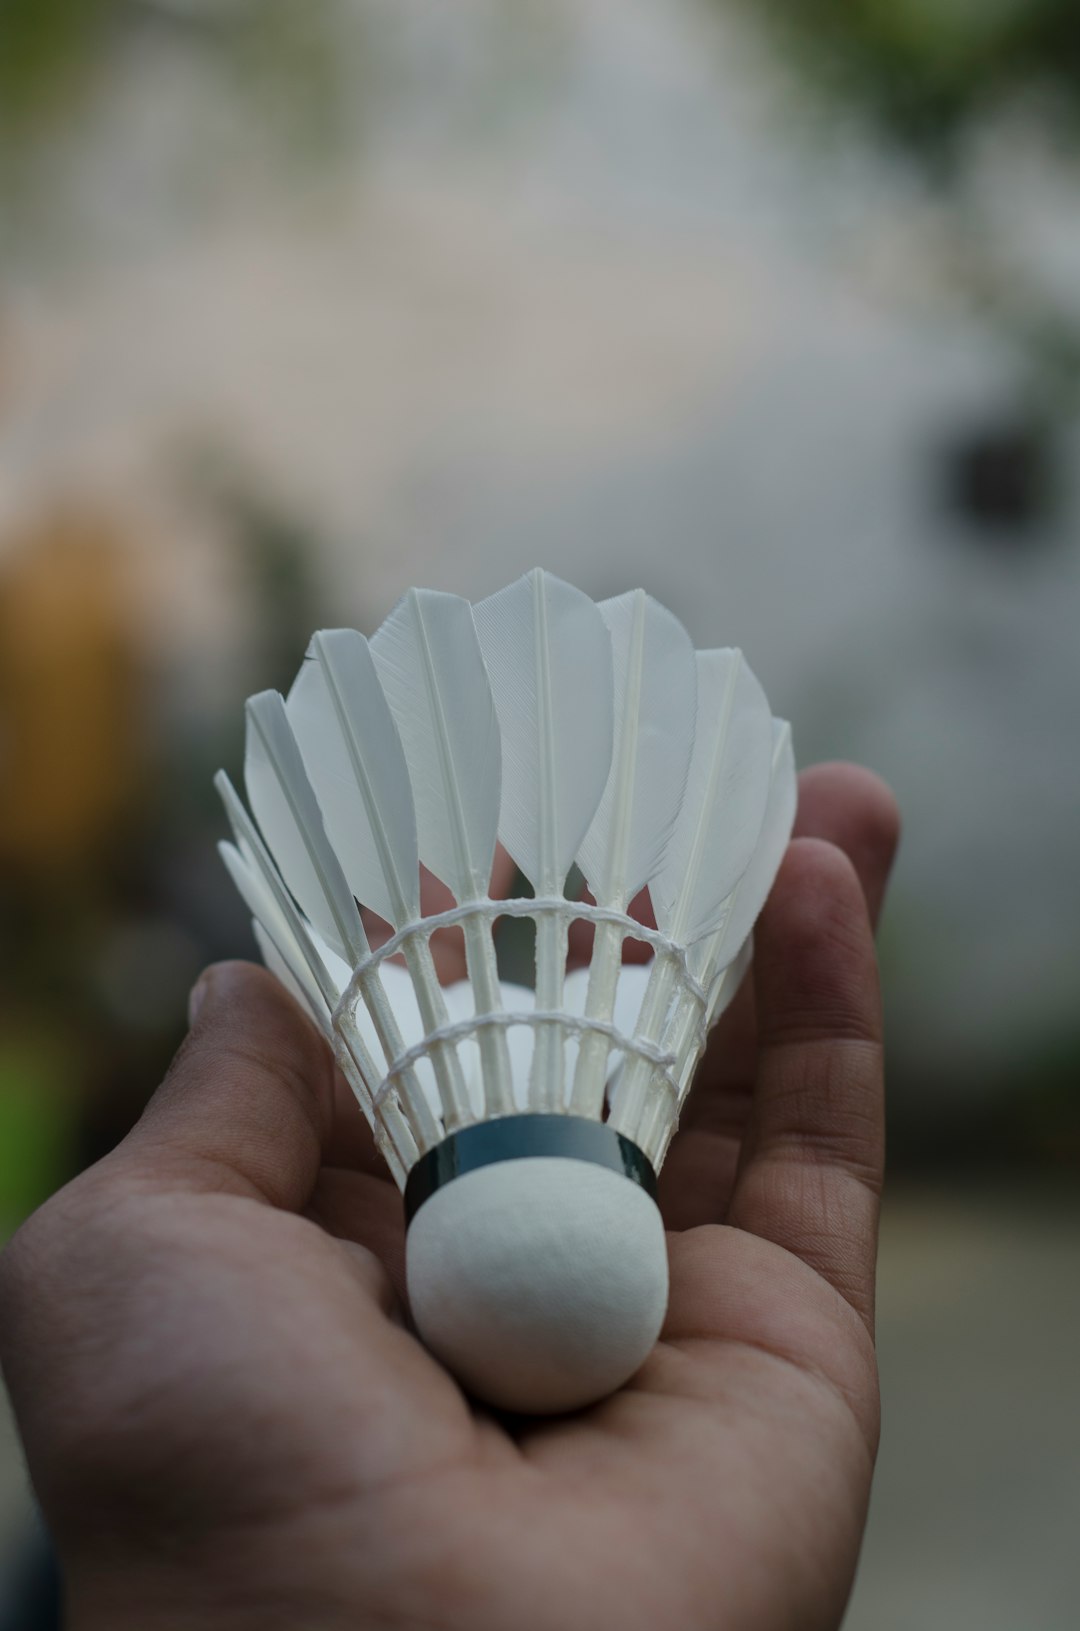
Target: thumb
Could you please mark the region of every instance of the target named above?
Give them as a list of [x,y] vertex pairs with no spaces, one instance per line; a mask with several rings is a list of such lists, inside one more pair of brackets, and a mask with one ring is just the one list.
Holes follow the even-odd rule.
[[282,1209],[301,1210],[314,1187],[333,1119],[334,1069],[330,1048],[278,981],[266,970],[238,961],[213,965],[200,977],[191,998],[192,1027],[157,1094],[114,1156],[128,1168],[187,1189],[230,1191],[254,1196]]

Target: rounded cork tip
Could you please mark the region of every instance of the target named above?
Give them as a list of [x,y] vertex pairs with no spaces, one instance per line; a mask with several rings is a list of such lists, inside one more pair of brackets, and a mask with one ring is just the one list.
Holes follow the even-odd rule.
[[645,1189],[618,1172],[589,1161],[558,1156],[530,1156],[469,1170],[429,1195],[412,1219],[407,1234],[407,1283],[413,1319],[421,1339],[475,1397],[498,1408],[530,1415],[573,1411],[600,1400],[628,1381],[648,1356],[660,1332],[667,1305],[668,1267],[664,1230],[657,1206]]

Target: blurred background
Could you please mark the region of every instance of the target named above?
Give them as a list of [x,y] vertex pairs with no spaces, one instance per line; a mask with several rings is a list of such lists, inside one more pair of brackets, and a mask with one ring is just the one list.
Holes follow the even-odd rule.
[[[849,1631],[1063,1631],[1078,1624],[1080,1493],[1080,863],[1080,9],[1069,0],[472,0],[0,0],[0,1233],[124,1132],[181,1038],[187,988],[208,958],[251,950],[249,931],[213,849],[224,828],[209,781],[218,763],[236,770],[244,695],[289,680],[313,627],[376,624],[412,582],[481,596],[540,563],[599,596],[642,584],[682,617],[698,644],[740,643],[794,733],[799,758],[860,758],[893,782],[907,829],[881,941],[890,1027],[892,1172],[881,1253],[884,1450]],[[39,1587],[29,1494],[8,1425],[0,1442],[0,1589],[19,1628]]]

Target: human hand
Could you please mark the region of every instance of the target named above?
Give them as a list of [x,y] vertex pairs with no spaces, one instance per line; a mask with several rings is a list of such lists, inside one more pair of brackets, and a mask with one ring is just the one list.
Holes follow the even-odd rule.
[[871,1321],[882,1150],[880,1010],[871,931],[896,843],[895,805],[879,781],[854,767],[822,766],[802,774],[796,836],[757,930],[754,978],[717,1027],[661,1181],[671,1260],[671,1301],[662,1341],[621,1392],[570,1419],[504,1423],[475,1408],[405,1328],[399,1303],[404,1267],[401,1205],[319,1036],[268,974],[238,963],[210,970],[190,1035],[142,1120],[116,1151],[53,1198],[18,1234],[0,1267],[0,1347],[33,1478],[66,1571],[72,1629],[425,1627],[429,1631],[783,1631],[825,1631],[840,1624],[865,1519],[879,1423]]

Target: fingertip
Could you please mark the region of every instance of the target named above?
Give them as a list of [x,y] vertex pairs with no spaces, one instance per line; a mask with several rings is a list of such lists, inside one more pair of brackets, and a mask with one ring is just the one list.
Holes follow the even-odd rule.
[[875,772],[854,763],[835,761],[812,766],[800,773],[798,809],[794,829],[796,837],[821,837],[843,850],[851,860],[860,879],[873,919],[879,910],[899,843],[902,825],[898,802],[889,784]]
[[[232,962],[222,962],[209,965],[202,971],[191,990],[188,999],[188,1030],[194,1030],[199,1022],[200,1016],[209,1003],[211,1012],[220,998],[222,982],[228,983],[231,971],[236,964]],[[253,966],[240,963],[239,967]]]
[[125,1159],[160,1177],[167,1170],[188,1185],[235,1183],[274,1204],[295,1210],[308,1194],[334,1123],[334,1060],[325,1038],[269,970],[240,960],[213,964],[198,980],[192,995],[193,1025],[163,1082],[124,1143]]
[[194,1025],[203,1009],[209,1003],[212,1009],[224,998],[242,1001],[249,987],[255,989],[262,980],[269,980],[278,991],[282,991],[280,984],[264,967],[239,959],[229,959],[208,965],[199,976],[189,995],[189,1023]]
[[833,841],[816,837],[795,837],[789,845],[762,916],[762,923],[771,915],[783,913],[790,934],[798,930],[811,933],[819,930],[822,919],[852,916],[865,920],[866,908],[857,871],[850,856]]
[[310,1018],[272,972],[264,966],[239,959],[230,959],[209,965],[198,978],[189,995],[188,1010],[189,1027],[194,1030],[213,1023],[219,1024],[226,1018],[236,1026],[273,1022],[285,1026],[303,1023],[306,1032],[313,1029]]
[[763,1036],[807,1034],[877,1038],[880,1030],[876,967],[868,909],[860,878],[850,857],[834,843],[815,838],[798,838],[791,843],[758,926],[755,943],[755,974]]
[[899,805],[890,784],[878,773],[866,766],[852,761],[833,760],[816,763],[799,772],[800,794],[815,797],[822,793],[844,796],[845,801],[858,808],[870,823],[877,825],[883,841],[891,840],[895,843],[900,827]]
[[204,971],[199,977],[189,993],[187,1007],[187,1022],[189,1031],[196,1025],[201,1008],[208,993],[208,971]]
[[333,1063],[325,1035],[272,972],[264,966],[241,960],[225,960],[209,966],[196,982],[191,999],[195,1012],[189,1043],[201,1056],[243,1054],[283,1074],[303,1075],[320,1084],[320,1097],[332,1100]]

